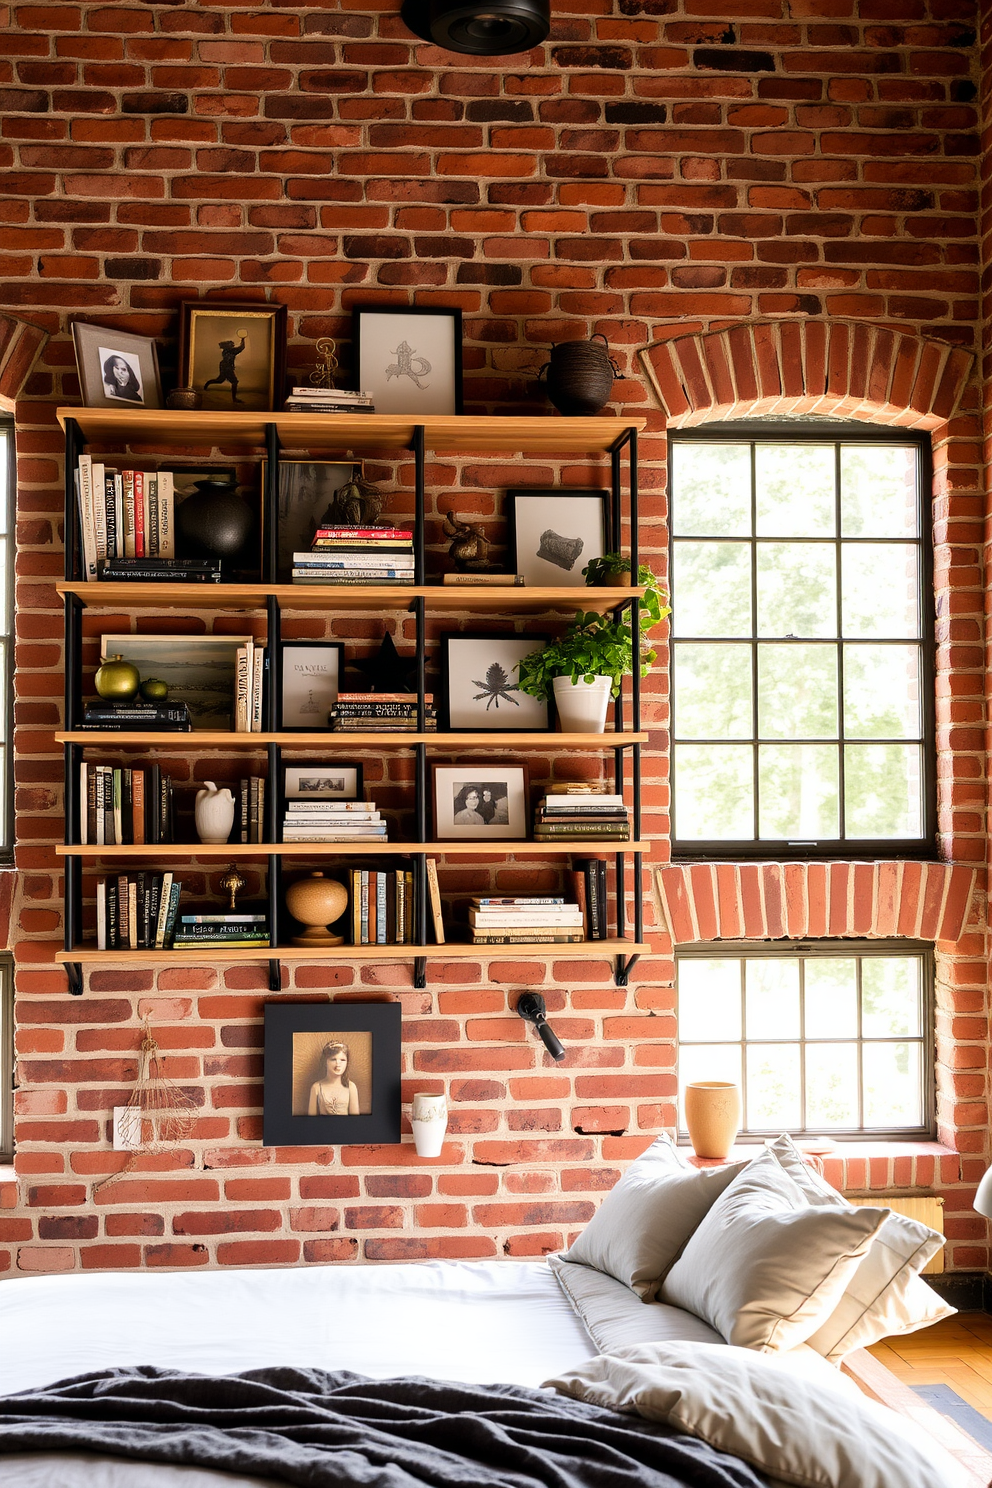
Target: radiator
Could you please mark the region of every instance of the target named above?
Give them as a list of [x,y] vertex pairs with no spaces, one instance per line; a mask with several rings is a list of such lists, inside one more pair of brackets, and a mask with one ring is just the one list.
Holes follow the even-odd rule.
[[[886,1206],[894,1211],[919,1222],[943,1234],[943,1199],[936,1196],[909,1196],[875,1193],[866,1196],[852,1197],[844,1196],[847,1202],[855,1206]],[[941,1248],[923,1269],[922,1274],[942,1273],[944,1269],[944,1252]]]

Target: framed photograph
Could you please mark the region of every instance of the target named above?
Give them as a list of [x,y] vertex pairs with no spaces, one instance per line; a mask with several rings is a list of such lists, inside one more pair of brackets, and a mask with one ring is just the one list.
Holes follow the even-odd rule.
[[551,726],[548,702],[538,700],[519,690],[517,669],[519,661],[551,640],[548,634],[513,634],[495,635],[478,632],[447,634],[440,637],[442,671],[442,727],[451,731],[498,731],[519,730],[547,732]]
[[526,840],[529,834],[530,818],[529,772],[525,763],[480,760],[464,765],[432,765],[432,775],[435,840]]
[[355,306],[352,323],[356,388],[372,392],[377,413],[406,415],[462,413],[462,322],[460,309],[440,309],[432,307],[409,307]]
[[264,1012],[264,1090],[263,1145],[322,1146],[399,1142],[401,1130],[401,1007],[398,1002],[362,1003],[267,1003]]
[[156,339],[74,321],[71,327],[83,405],[94,408],[160,409],[163,405]]
[[203,300],[181,304],[179,367],[180,384],[198,389],[203,395],[203,408],[209,410],[271,411],[282,403],[285,387],[287,306],[257,302],[243,304]]
[[280,698],[280,729],[287,732],[298,731],[314,732],[329,729],[328,714],[337,699],[340,678],[344,663],[344,644],[340,642],[285,642],[280,645],[281,687]]
[[100,661],[119,655],[136,666],[143,680],[154,678],[169,684],[168,702],[187,703],[194,729],[231,730],[234,724],[237,651],[253,638],[244,636],[216,636],[116,634],[101,636]]
[[508,516],[515,571],[524,575],[527,586],[585,587],[582,569],[593,559],[612,551],[613,543],[610,515],[610,495],[606,490],[556,488],[541,490],[521,489],[508,491]]
[[[295,551],[309,551],[316,530],[336,491],[361,470],[361,464],[298,460],[280,458],[277,506],[277,582],[290,582]],[[262,491],[267,489],[267,461],[262,461]]]
[[285,767],[284,792],[287,800],[335,800],[358,801],[363,799],[363,767],[361,763],[344,763],[334,762]]

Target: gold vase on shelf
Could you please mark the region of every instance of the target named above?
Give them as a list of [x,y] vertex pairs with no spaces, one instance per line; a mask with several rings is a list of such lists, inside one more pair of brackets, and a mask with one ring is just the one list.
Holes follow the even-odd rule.
[[687,1084],[685,1090],[685,1120],[694,1153],[700,1158],[724,1160],[729,1156],[740,1128],[741,1114],[741,1098],[739,1088],[731,1082],[715,1081],[698,1081]]

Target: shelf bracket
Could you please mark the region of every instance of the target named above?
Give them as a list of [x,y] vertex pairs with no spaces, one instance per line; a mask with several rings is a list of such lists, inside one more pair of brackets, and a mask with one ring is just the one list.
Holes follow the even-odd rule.
[[615,964],[614,982],[617,987],[627,987],[629,983],[629,974],[639,959],[639,954],[635,954],[629,957],[617,956]]
[[427,983],[426,974],[427,958],[423,956],[414,957],[413,985],[415,989],[421,990],[426,988]]
[[65,969],[68,981],[68,988],[70,995],[77,996],[82,995],[84,990],[84,981],[81,963],[65,963]]
[[281,963],[280,959],[270,959],[268,964],[269,966],[269,990],[273,992],[278,992],[282,990]]

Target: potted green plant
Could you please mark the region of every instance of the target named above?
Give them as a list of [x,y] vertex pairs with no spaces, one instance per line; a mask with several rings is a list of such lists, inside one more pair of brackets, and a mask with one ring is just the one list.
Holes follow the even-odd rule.
[[[566,732],[604,732],[608,702],[619,695],[623,676],[632,674],[635,660],[629,608],[618,618],[611,613],[577,611],[573,621],[562,637],[523,658],[519,665],[519,686],[523,692],[543,700],[554,697],[562,729]],[[638,582],[646,591],[639,607],[638,646],[641,675],[645,676],[656,657],[646,634],[670,612],[667,595],[648,566],[639,567]],[[583,570],[588,585],[615,584],[630,567],[629,561],[614,553],[594,561]]]

